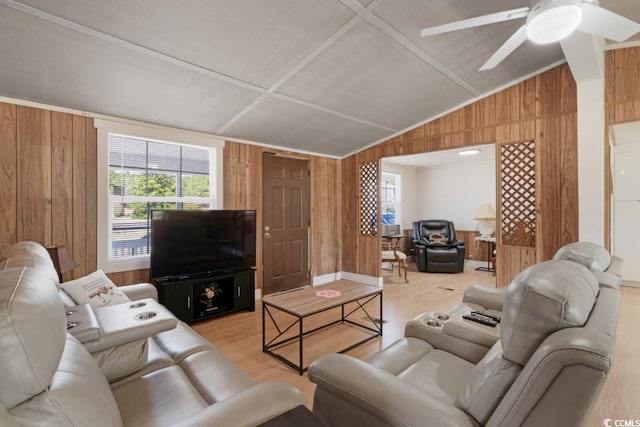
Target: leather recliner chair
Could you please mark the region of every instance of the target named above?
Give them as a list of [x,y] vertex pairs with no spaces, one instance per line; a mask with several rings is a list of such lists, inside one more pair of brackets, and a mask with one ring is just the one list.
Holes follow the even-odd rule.
[[404,337],[365,361],[337,353],[317,360],[309,367],[309,379],[317,385],[314,395],[313,411],[329,426],[367,425],[372,426],[581,426],[610,368],[620,305],[620,290],[607,287],[599,287],[596,277],[583,265],[565,260],[553,260],[534,265],[518,275],[507,288],[498,339],[478,363],[468,360],[464,345],[444,339],[429,339],[429,334],[415,335],[407,327]]
[[419,271],[424,272],[453,273],[463,272],[466,246],[464,242],[456,239],[455,228],[453,222],[446,220],[421,220],[413,222],[413,234],[416,262]]

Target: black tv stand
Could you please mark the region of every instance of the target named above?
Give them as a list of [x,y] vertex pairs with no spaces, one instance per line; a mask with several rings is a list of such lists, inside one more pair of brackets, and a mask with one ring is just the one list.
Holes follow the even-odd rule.
[[255,270],[249,269],[232,272],[219,272],[198,274],[152,280],[158,291],[159,302],[166,307],[181,320],[187,322],[192,322],[209,318],[224,314],[247,309],[255,312]]

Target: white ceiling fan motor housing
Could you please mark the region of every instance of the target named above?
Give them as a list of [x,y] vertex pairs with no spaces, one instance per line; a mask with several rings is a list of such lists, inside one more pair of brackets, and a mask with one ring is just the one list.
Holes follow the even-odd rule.
[[530,14],[528,15],[526,23],[526,34],[528,39],[537,44],[547,44],[559,41],[566,37],[576,29],[580,23],[582,18],[581,0],[541,0],[533,2]]

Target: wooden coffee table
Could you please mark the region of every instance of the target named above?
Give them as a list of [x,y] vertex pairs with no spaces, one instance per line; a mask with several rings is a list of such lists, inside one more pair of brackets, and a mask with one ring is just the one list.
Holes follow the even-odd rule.
[[[382,335],[382,288],[344,280],[324,285],[307,287],[265,296],[262,299],[262,344],[263,352],[267,353],[294,369],[301,375],[308,369],[303,362],[303,345],[304,337],[312,333],[339,323],[347,323],[375,333],[339,351],[341,354]],[[310,316],[332,309],[341,306],[341,314],[340,318],[307,331],[303,327],[303,320]],[[271,350],[277,347],[290,342],[298,339],[299,351],[299,359],[298,364]],[[286,327],[281,327],[273,316],[272,309],[293,315],[296,320]],[[374,319],[366,310],[365,305],[374,300],[379,296],[380,319]],[[351,320],[347,317],[356,312],[364,312],[367,320],[372,326],[368,326]],[[276,336],[267,342],[266,335],[266,315],[277,330]],[[298,334],[292,337],[282,338],[289,330],[298,325]],[[345,315],[345,304],[356,302],[357,306]]]

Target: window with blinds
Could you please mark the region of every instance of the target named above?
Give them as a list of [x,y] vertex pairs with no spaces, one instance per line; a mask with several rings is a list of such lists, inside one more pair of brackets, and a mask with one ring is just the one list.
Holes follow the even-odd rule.
[[399,224],[400,198],[400,175],[396,174],[383,172],[381,182],[381,224]]
[[110,250],[109,259],[114,260],[135,256],[144,256],[149,254],[150,221],[150,210],[155,209],[208,209],[214,206],[211,174],[213,162],[213,149],[198,147],[171,142],[154,140],[112,133],[108,133],[108,204],[110,211]]

